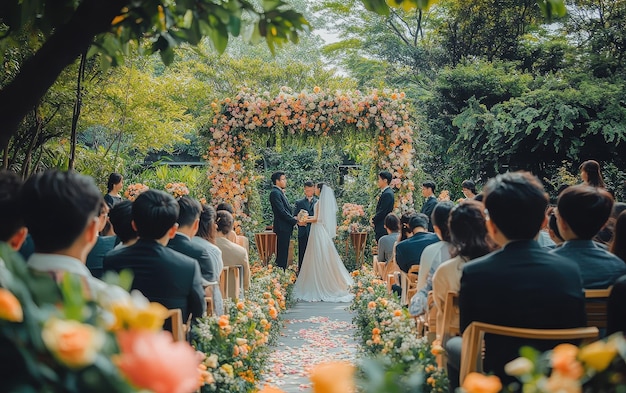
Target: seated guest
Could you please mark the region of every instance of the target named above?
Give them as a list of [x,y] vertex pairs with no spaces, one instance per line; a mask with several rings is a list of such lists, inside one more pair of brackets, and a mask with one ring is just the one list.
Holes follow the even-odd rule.
[[548,215],[549,219],[548,224],[548,233],[552,241],[554,242],[554,246],[549,246],[547,247],[553,249],[561,246],[565,242],[561,235],[558,229],[557,220],[554,212],[554,208],[548,210]]
[[14,250],[19,250],[26,239],[28,231],[24,224],[24,221],[20,210],[19,195],[23,183],[20,177],[16,173],[6,170],[0,170],[0,242],[5,242]]
[[428,294],[432,289],[432,278],[435,272],[441,263],[451,258],[451,250],[452,248],[448,223],[450,210],[455,206],[452,202],[447,201],[445,202],[439,202],[435,207],[431,216],[434,231],[440,241],[427,246],[422,253],[420,259],[420,272],[417,283],[417,291],[414,296],[410,299],[409,308],[409,313],[414,316],[420,315],[426,312],[428,308]]
[[567,258],[575,262],[580,268],[584,289],[600,289],[610,287],[615,280],[626,273],[626,265],[621,259],[602,248],[591,240],[594,236],[606,222],[612,210],[613,200],[610,194],[603,188],[578,185],[567,188],[558,197],[556,215],[558,228],[565,242],[561,247],[552,251],[553,253]]
[[[245,248],[249,254],[249,240],[246,236],[237,235],[234,229],[234,223],[233,226],[233,230],[228,234],[227,238],[231,241]],[[235,213],[233,208],[231,204],[225,203],[219,203],[216,208],[216,212],[222,210],[228,211],[233,217],[233,221],[234,219]]]
[[395,213],[389,213],[385,218],[384,223],[384,227],[387,233],[387,235],[382,236],[378,241],[378,256],[377,258],[378,262],[388,262],[392,259],[394,246],[400,237],[400,220]]
[[51,273],[56,276],[60,273],[67,273],[80,277],[86,284],[90,296],[102,304],[115,300],[128,299],[128,293],[118,287],[106,284],[93,276],[85,265],[87,256],[97,240],[100,221],[99,215],[102,204],[102,197],[92,178],[72,172],[63,172],[55,170],[50,170],[45,172],[36,174],[26,181],[20,193],[21,208],[24,220],[34,242],[35,250],[26,263],[34,270]]
[[431,244],[440,241],[436,234],[428,232],[429,219],[424,213],[415,213],[410,219],[408,226],[411,236],[407,239],[400,242],[396,245],[396,252],[395,259],[398,267],[407,274],[411,266],[420,264],[421,255],[424,249]]
[[626,212],[622,212],[617,219],[615,224],[615,228],[612,240],[609,248],[610,252],[618,257],[626,263]]
[[179,209],[179,213],[177,221],[178,225],[177,231],[174,237],[170,239],[167,246],[172,249],[194,259],[198,262],[203,280],[203,286],[207,286],[211,282],[216,282],[219,272],[216,272],[206,249],[199,245],[192,242],[191,240],[196,234],[198,230],[200,215],[202,207],[198,201],[187,196],[178,198]]
[[181,309],[184,322],[191,316],[194,320],[204,314],[206,307],[200,269],[196,260],[166,247],[167,243],[176,234],[179,205],[171,195],[159,190],[149,190],[140,194],[132,204],[133,225],[138,235],[138,241],[130,246],[112,251],[105,256],[104,263],[105,270],[120,271],[126,269],[131,270],[134,276],[132,288],[138,290],[151,301],[160,303],[168,309]]
[[[459,296],[460,318],[460,328],[463,332],[471,322],[476,321],[507,326],[529,328],[572,328],[586,326],[585,300],[578,265],[541,247],[534,239],[547,220],[546,213],[548,198],[539,180],[528,172],[515,172],[499,175],[489,181],[483,190],[487,230],[493,240],[502,248],[463,266]],[[499,377],[505,386],[516,379],[504,373],[504,365],[519,356],[519,349],[527,344],[543,352],[557,345],[553,341],[517,339],[501,336],[485,335],[483,367],[486,373],[492,373]],[[452,391],[458,386],[462,339],[455,336],[446,343],[448,358],[448,374]]]
[[[250,283],[250,269],[248,255],[247,251],[241,246],[229,240],[227,235],[232,231],[234,220],[232,215],[227,210],[219,210],[217,213],[217,233],[215,241],[216,246],[222,251],[222,258],[224,266],[242,266],[243,274],[243,289],[248,290]],[[228,280],[229,293],[223,295],[236,300],[235,285],[234,276],[229,275]]]
[[[103,274],[103,267],[102,263],[105,255],[115,247],[116,236],[104,236],[98,235],[96,243],[87,256],[86,265],[94,277],[101,278]],[[103,201],[99,210],[98,223],[98,233],[101,233],[105,227],[108,221],[109,206]]]
[[[473,200],[467,200],[454,207],[450,213],[449,224],[451,243],[454,247],[452,253],[454,257],[444,262],[433,274],[432,287],[435,305],[437,309],[436,326],[438,340],[443,338],[443,321],[445,302],[449,291],[458,292],[460,288],[461,275],[464,264],[472,260],[486,255],[495,248],[486,230],[482,204]],[[458,314],[452,324],[459,325]]]
[[126,247],[136,243],[137,239],[137,234],[132,225],[132,202],[128,200],[124,200],[114,205],[109,212],[109,219],[119,242],[115,247],[115,249]]
[[622,212],[626,210],[626,203],[620,202],[615,202],[610,216],[603,228],[594,236],[593,240],[600,243],[606,244],[610,244],[612,239],[615,228],[617,218]]
[[209,281],[215,282],[206,288],[205,292],[213,298],[213,315],[220,315],[224,314],[222,296],[219,285],[219,276],[223,270],[222,251],[214,244],[217,230],[216,219],[216,212],[211,206],[204,204],[202,208],[197,234],[192,238],[192,242],[203,247],[207,251],[212,267],[212,271],[215,272],[215,277]]
[[607,335],[610,335],[616,332],[621,332],[626,333],[626,275],[616,280],[611,291],[611,293],[607,302]]

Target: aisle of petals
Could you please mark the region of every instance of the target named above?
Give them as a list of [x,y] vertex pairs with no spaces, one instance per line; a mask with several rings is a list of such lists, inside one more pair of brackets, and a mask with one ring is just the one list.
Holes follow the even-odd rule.
[[[294,334],[291,338],[302,343],[297,346],[288,346],[281,342],[276,347],[269,357],[268,368],[264,378],[266,383],[278,386],[284,385],[290,380],[302,378],[308,382],[299,384],[299,390],[304,390],[310,387],[308,380],[310,369],[317,364],[331,360],[346,360],[354,363],[357,350],[357,345],[353,338],[354,334],[354,324],[344,321],[332,320],[327,317],[314,316],[306,319],[286,320],[283,335]],[[296,331],[291,327],[298,324],[314,325],[310,328],[303,328]]]

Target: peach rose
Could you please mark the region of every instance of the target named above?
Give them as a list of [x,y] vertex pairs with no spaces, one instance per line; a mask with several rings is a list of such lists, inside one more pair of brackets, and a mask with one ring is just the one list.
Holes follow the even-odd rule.
[[280,389],[269,385],[265,385],[262,389],[257,392],[258,393],[285,393],[284,391]]
[[566,376],[559,372],[553,372],[546,382],[545,386],[546,390],[550,392],[569,393],[582,393],[582,387],[580,383],[577,379]]
[[23,322],[23,311],[18,299],[9,291],[3,288],[0,288],[0,318],[12,322]]
[[192,393],[198,388],[198,367],[200,360],[191,346],[185,342],[174,342],[170,333],[165,331],[155,332],[141,330],[119,331],[117,336],[121,352],[115,361],[123,375],[135,386],[144,389],[148,389],[156,393]]
[[351,363],[343,361],[321,363],[312,368],[310,375],[310,379],[312,383],[312,388],[314,393],[343,393],[355,391],[355,384],[354,380],[355,368]]
[[463,383],[462,388],[468,393],[497,393],[501,391],[502,385],[500,379],[496,376],[488,376],[474,372],[473,372],[467,375]]
[[571,344],[566,343],[557,345],[553,350],[551,357],[551,363],[554,370],[569,378],[577,379],[581,377],[584,371],[582,366],[576,359],[578,352],[578,347]]
[[92,364],[95,360],[97,355],[104,343],[104,337],[102,333],[92,326],[71,320],[64,320],[53,318],[45,323],[41,334],[44,343],[50,352],[61,362],[71,368],[82,368]]

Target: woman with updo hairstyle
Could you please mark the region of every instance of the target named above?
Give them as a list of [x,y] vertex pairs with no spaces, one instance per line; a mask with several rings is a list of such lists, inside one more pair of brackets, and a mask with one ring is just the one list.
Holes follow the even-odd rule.
[[[435,304],[437,308],[437,338],[443,338],[443,316],[446,298],[449,291],[459,292],[463,265],[473,259],[481,257],[494,250],[495,246],[489,236],[485,224],[484,207],[482,203],[472,200],[467,200],[452,209],[449,216],[449,226],[451,237],[451,242],[454,247],[452,252],[453,258],[445,262],[435,271],[432,284]],[[460,323],[457,316],[456,324]]]
[[581,177],[584,184],[589,186],[602,188],[606,187],[601,174],[600,167],[599,163],[594,160],[587,160],[581,164],[579,168]]
[[217,231],[216,216],[215,210],[207,204],[203,204],[200,216],[198,231],[195,236],[191,239],[193,243],[200,245],[207,251],[213,272],[215,272],[215,277],[210,277],[209,281],[215,283],[208,286],[205,291],[208,296],[213,298],[213,315],[223,315],[223,300],[219,285],[220,275],[224,267],[221,250],[215,244],[215,240]]
[[[242,266],[240,273],[242,277],[243,290],[248,290],[250,283],[250,270],[248,253],[245,248],[229,240],[227,235],[232,231],[234,223],[234,219],[231,213],[225,210],[219,210],[216,214],[217,233],[215,239],[215,245],[222,251],[222,259],[224,267],[235,266]],[[234,274],[229,274],[228,281],[229,293],[223,295],[237,301],[237,295],[235,291],[236,280]],[[239,297],[243,298],[243,291],[240,291]]]
[[123,186],[123,177],[118,173],[110,173],[107,184],[107,193],[104,197],[105,201],[110,208],[122,200],[121,194],[119,194]]

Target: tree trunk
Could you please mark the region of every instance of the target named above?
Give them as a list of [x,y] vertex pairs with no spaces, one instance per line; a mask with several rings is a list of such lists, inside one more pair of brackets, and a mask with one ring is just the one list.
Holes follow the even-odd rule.
[[112,20],[119,14],[123,6],[127,4],[129,0],[85,0],[79,5],[71,19],[64,25],[58,27],[55,32],[34,55],[22,65],[20,73],[7,85],[0,92],[0,148],[4,148],[13,134],[17,131],[20,123],[25,116],[37,103],[57,79],[60,73],[88,48],[96,35],[110,30]]
[[82,103],[82,82],[84,78],[86,59],[86,51],[82,53],[78,71],[76,94],[76,101],[73,109],[70,144],[70,154],[68,164],[68,170],[70,171],[74,170],[75,165],[75,161],[77,138],[77,125],[80,115]]
[[37,114],[37,107],[34,114],[35,120],[35,130],[34,134],[31,139],[27,150],[25,156],[22,166],[21,173],[22,178],[25,179],[29,176],[33,150],[35,149],[36,143],[39,138],[40,133],[43,126],[43,122],[38,113]]

